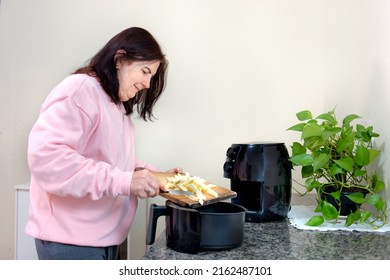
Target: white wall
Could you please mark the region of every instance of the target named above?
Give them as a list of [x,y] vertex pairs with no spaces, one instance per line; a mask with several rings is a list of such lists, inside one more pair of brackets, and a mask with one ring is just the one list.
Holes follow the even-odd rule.
[[[163,170],[178,165],[190,172],[222,186],[229,187],[229,181],[223,177],[222,169],[227,148],[233,143],[264,140],[285,142],[288,147],[295,138],[294,133],[285,130],[295,122],[295,113],[302,109],[310,109],[314,112],[321,112],[336,102],[343,113],[349,109],[369,117],[388,140],[390,132],[385,123],[388,84],[389,56],[385,51],[389,38],[384,27],[388,17],[386,1],[320,0],[150,0],[144,1],[122,0],[72,0],[64,1],[42,0],[2,0],[0,11],[0,152],[0,216],[1,222],[0,259],[11,259],[14,255],[14,186],[28,181],[29,175],[26,160],[27,136],[37,116],[41,104],[53,86],[92,56],[113,35],[130,26],[143,26],[153,33],[162,46],[170,62],[167,89],[157,106],[155,123],[145,123],[136,119],[138,157],[155,164]],[[136,221],[138,226],[146,222],[145,213],[149,205],[143,202]],[[143,247],[144,232],[138,231],[133,234],[139,239],[138,246]],[[367,100],[380,107],[372,113],[367,105]],[[360,96],[361,100],[351,101],[347,94]],[[151,200],[158,203],[162,200]]]
[[374,126],[375,131],[382,135],[374,143],[384,150],[377,164],[387,186],[385,195],[390,206],[390,192],[389,188],[390,182],[390,151],[388,147],[390,140],[390,129],[388,122],[390,107],[390,35],[389,31],[390,23],[390,1],[382,0],[368,1],[344,1],[333,0],[325,2],[324,11],[325,22],[324,27],[324,51],[325,55],[324,72],[324,109],[330,110],[335,106],[340,117],[350,113],[356,113],[362,117],[362,123]]

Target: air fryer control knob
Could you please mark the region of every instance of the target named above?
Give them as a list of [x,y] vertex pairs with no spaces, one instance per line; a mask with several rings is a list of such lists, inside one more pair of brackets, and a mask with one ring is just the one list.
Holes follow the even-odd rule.
[[234,161],[236,159],[237,155],[236,150],[231,147],[229,147],[226,153],[226,156]]
[[237,157],[237,153],[235,149],[231,147],[229,147],[226,153],[227,158],[223,166],[224,176],[224,177],[229,178],[231,178],[235,163]]
[[234,163],[235,162],[225,162],[223,166],[223,169],[226,175],[226,173],[231,173],[233,169]]

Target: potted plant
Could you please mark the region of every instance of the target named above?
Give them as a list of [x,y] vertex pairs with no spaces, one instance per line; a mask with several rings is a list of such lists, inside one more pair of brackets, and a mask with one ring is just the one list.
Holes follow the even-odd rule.
[[[373,148],[373,138],[379,137],[379,134],[373,131],[373,126],[366,127],[361,124],[354,125],[350,124],[361,117],[355,114],[347,115],[340,124],[336,119],[335,109],[314,118],[309,110],[299,111],[296,115],[300,123],[292,126],[287,130],[300,132],[301,142],[293,142],[291,147],[292,153],[290,157],[293,167],[301,167],[301,175],[304,181],[303,185],[306,191],[302,195],[313,191],[317,192],[317,205],[314,211],[319,214],[313,216],[305,225],[315,226],[322,225],[325,221],[332,222],[338,222],[341,217],[346,215],[345,226],[349,226],[355,223],[366,223],[378,229],[387,223],[387,204],[380,192],[386,187],[378,173],[368,168],[378,156],[381,151]],[[344,213],[345,202],[354,203],[355,208]]]

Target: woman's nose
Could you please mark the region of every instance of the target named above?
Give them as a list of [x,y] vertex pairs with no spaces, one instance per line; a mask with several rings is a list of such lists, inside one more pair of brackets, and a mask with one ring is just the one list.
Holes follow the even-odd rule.
[[142,81],[142,85],[146,88],[149,88],[150,86],[150,79],[145,79]]

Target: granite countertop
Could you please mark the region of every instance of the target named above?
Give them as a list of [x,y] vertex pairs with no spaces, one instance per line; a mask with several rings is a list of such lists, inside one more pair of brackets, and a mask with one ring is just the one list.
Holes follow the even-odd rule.
[[[344,259],[348,260],[361,259],[365,260],[390,259],[390,233],[352,232],[343,231],[329,232],[323,232],[311,230],[301,230],[292,226],[287,218],[283,220],[259,223],[245,223],[244,228],[244,239],[243,243],[240,247],[228,250],[205,250],[195,254],[189,254],[177,252],[167,247],[166,242],[165,231],[161,234],[152,245],[148,246],[147,251],[142,259],[163,259],[200,260],[204,259],[215,260],[253,259],[260,260],[276,260],[280,259],[285,260],[339,260]],[[306,196],[302,198],[293,195],[292,200],[292,205],[311,205],[312,198]]]

